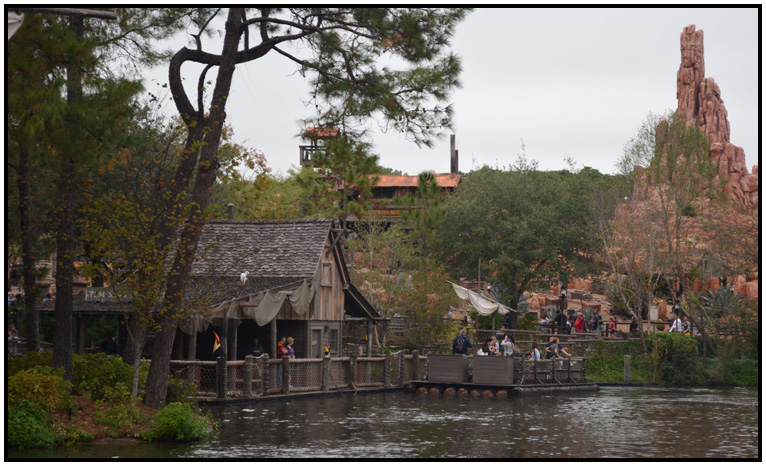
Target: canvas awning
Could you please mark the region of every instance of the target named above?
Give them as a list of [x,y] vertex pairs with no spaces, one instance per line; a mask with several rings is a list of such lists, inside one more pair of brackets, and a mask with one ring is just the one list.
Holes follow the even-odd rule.
[[500,315],[505,315],[511,312],[517,313],[517,311],[485,297],[468,289],[448,281],[452,286],[457,295],[462,299],[470,302],[471,306],[481,315],[490,315],[497,311]]
[[237,320],[252,319],[261,327],[272,321],[282,307],[286,299],[289,299],[290,303],[297,314],[302,315],[308,311],[316,290],[313,284],[309,285],[308,280],[304,280],[297,288],[291,291],[264,291],[256,294],[233,299],[224,302],[203,312],[202,316],[204,320],[215,325],[221,325],[225,314],[228,318]]

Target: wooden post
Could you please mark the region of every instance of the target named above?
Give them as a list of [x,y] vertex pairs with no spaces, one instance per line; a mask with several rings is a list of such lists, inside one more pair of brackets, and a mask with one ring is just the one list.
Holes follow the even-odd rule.
[[282,358],[282,393],[285,394],[289,393],[290,376],[289,372],[290,370],[290,359],[287,355]]
[[246,397],[252,397],[252,382],[254,370],[254,366],[255,358],[251,355],[247,355],[245,358],[244,372],[243,379],[243,395]]
[[225,357],[218,357],[216,360],[216,390],[218,398],[226,398],[226,361]]
[[373,337],[372,332],[372,321],[368,321],[367,324],[367,358],[372,357],[372,341]]
[[350,384],[355,387],[356,386],[357,378],[357,361],[358,355],[355,354],[350,356]]
[[418,366],[419,352],[415,349],[412,353],[411,379],[412,380],[419,380],[418,373]]
[[385,355],[384,366],[384,388],[391,388],[391,375],[392,355],[389,353]]
[[272,355],[277,356],[277,351],[276,353],[277,345],[277,333],[276,316],[270,323],[270,349],[269,353]]
[[328,355],[323,358],[322,369],[322,386],[321,391],[329,391],[331,372],[331,359]]
[[229,324],[231,332],[231,347],[230,345],[231,350],[229,354],[231,354],[230,360],[237,360],[237,352],[238,340],[237,327],[233,320],[229,320]]
[[624,382],[629,383],[627,382],[631,382],[631,356],[629,355],[624,355]]
[[[192,329],[191,334],[189,338],[189,348],[187,358],[187,360],[192,361],[196,359],[197,326],[196,317],[192,323]],[[200,370],[200,367],[195,365],[190,365],[187,375],[187,380],[193,383],[197,383],[198,381],[197,375]]]
[[397,386],[401,388],[402,387],[404,386],[404,356],[403,352],[400,351],[398,355],[398,379]]

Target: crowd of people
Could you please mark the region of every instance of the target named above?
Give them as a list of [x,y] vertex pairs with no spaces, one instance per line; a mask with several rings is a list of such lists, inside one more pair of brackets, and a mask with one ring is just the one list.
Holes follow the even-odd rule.
[[[479,349],[474,353],[478,356],[512,356],[517,349],[514,338],[509,335],[500,333],[486,339]],[[562,345],[558,337],[551,336],[548,344],[545,349],[545,359],[558,358],[571,358],[572,356],[567,346]],[[452,350],[452,354],[459,355],[468,355],[473,346],[469,338],[466,334],[466,330],[463,327],[453,341]],[[533,361],[542,359],[537,341],[532,342],[531,350],[527,355],[528,359]]]

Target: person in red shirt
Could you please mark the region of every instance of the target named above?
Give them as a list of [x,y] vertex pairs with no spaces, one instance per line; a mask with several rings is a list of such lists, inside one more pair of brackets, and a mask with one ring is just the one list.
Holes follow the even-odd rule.
[[577,333],[581,333],[585,331],[585,319],[584,319],[582,314],[578,312],[577,318],[575,321],[574,326]]

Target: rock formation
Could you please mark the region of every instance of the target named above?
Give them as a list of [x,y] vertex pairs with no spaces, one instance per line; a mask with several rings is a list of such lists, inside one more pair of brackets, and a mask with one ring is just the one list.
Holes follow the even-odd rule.
[[730,127],[720,89],[714,79],[705,77],[704,48],[704,34],[702,30],[697,31],[695,25],[685,27],[681,35],[681,64],[677,76],[677,93],[678,105],[677,112],[685,116],[687,122],[693,124],[707,135],[711,144],[711,158],[719,166],[719,175],[725,183],[724,191],[736,202],[745,207],[757,209],[759,200],[758,166],[754,165],[752,174],[748,173],[744,150],[730,142]]

